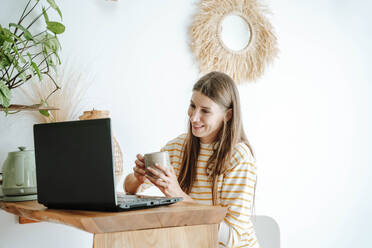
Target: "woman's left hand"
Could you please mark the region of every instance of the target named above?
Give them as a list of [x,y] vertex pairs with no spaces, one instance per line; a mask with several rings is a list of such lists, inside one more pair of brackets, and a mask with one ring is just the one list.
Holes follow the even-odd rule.
[[146,178],[148,178],[153,184],[159,188],[166,197],[182,197],[187,201],[192,201],[192,200],[181,188],[178,182],[177,177],[174,170],[172,166],[164,166],[159,164],[155,164],[155,165],[158,170],[148,167],[147,170],[152,173],[155,177],[153,177],[146,173]]

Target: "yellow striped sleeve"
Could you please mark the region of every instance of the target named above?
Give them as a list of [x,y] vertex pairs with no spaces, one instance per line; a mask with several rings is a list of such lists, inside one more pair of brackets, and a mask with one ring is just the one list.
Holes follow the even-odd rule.
[[179,155],[169,155],[170,159],[172,159],[177,158],[181,160],[183,158]]
[[256,181],[256,169],[255,162],[252,155],[248,154],[249,150],[245,144],[241,143],[234,147],[230,164],[230,168],[225,173],[223,179],[220,201],[220,205],[228,207],[228,212],[224,220],[224,222],[230,226],[234,233],[233,237],[234,237],[233,243],[238,247],[242,246],[247,247],[251,247],[252,244],[256,239],[254,232],[248,233],[248,230],[253,226],[250,218],[254,193],[254,188]]

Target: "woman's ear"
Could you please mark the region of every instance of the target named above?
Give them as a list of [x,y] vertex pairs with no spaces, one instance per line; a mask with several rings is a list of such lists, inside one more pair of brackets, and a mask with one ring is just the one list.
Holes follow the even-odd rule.
[[232,109],[231,108],[227,110],[225,114],[225,118],[224,118],[226,123],[227,122],[232,118]]

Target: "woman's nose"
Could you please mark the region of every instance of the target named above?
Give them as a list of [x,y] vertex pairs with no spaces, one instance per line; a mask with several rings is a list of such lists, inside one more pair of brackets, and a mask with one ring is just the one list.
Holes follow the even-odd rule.
[[192,111],[190,118],[191,122],[194,122],[199,121],[199,115],[198,111],[194,110],[195,111]]

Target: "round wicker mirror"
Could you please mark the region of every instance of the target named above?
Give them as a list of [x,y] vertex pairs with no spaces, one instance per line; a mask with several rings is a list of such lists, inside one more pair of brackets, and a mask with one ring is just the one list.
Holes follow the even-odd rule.
[[231,76],[237,83],[250,82],[254,81],[262,76],[267,65],[271,63],[278,53],[276,36],[274,35],[273,28],[266,16],[268,9],[256,0],[201,0],[198,4],[198,10],[189,29],[190,41],[190,47],[198,63],[199,67],[200,73],[204,74],[213,71],[221,71]]
[[229,14],[222,18],[218,28],[218,32],[219,38],[221,45],[225,47],[225,49],[230,50],[233,52],[240,52],[248,48],[251,41],[251,28],[249,23],[241,16],[233,14]]

